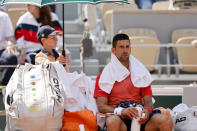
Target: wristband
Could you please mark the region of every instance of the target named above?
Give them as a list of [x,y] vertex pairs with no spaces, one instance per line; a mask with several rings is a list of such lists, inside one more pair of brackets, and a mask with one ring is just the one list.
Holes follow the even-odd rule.
[[148,106],[143,108],[146,109],[149,111],[149,114],[153,113],[152,112],[152,108]]
[[119,115],[123,114],[122,113],[122,110],[125,108],[120,107],[118,107],[114,109],[114,114]]

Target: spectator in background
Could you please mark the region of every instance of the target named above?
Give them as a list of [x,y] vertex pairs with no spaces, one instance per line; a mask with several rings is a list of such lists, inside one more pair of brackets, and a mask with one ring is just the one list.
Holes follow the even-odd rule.
[[168,1],[166,0],[136,0],[136,4],[137,3],[139,8],[142,9],[152,9],[152,7],[153,3],[161,1]]
[[[15,33],[16,43],[21,49],[26,51],[20,51],[27,54],[27,58],[26,56],[27,62],[34,64],[35,62],[35,57],[36,53],[38,53],[42,47],[39,43],[36,37],[36,34],[39,28],[44,25],[49,25],[55,29],[57,31],[62,31],[62,29],[58,19],[57,15],[52,12],[49,6],[45,6],[41,8],[38,7],[34,5],[27,5],[27,12],[19,18],[19,19],[16,26]],[[62,46],[62,36],[60,33],[57,37],[58,40],[57,47],[58,48]],[[37,46],[35,47],[24,47],[23,49],[23,45],[32,46]],[[68,50],[65,52],[69,55],[70,55]]]
[[7,13],[3,11],[5,11],[5,7],[4,9],[1,5],[0,8],[0,56],[1,54],[5,48],[6,42],[6,41],[11,40],[9,41],[15,42],[13,29],[11,21]]
[[[11,65],[24,64],[25,60],[25,56],[20,56],[18,51],[17,50],[15,46],[12,42],[8,41],[6,47],[6,48],[3,52],[0,58],[0,65]],[[6,84],[10,81],[9,80],[11,77],[15,69],[15,67],[5,67],[4,69],[3,67],[2,76],[2,83],[0,84],[4,85],[8,85]]]

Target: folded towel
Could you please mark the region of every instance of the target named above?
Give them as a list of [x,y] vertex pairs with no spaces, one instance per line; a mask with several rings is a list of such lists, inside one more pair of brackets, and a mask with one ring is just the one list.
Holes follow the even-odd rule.
[[99,82],[99,87],[104,91],[109,94],[111,91],[115,82],[115,81],[120,82],[130,75],[131,75],[131,80],[134,86],[137,87],[141,88],[149,86],[153,80],[152,76],[142,63],[133,56],[131,54],[129,57],[129,62],[130,60],[129,66],[129,70],[123,65],[121,63],[113,53],[111,55],[111,61],[104,69],[101,75]]

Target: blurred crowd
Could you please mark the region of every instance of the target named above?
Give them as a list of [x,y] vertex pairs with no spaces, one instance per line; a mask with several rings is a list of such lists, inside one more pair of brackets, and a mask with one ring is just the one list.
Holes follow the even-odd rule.
[[[0,60],[0,64],[3,65],[12,65],[23,64],[26,62],[33,64],[35,64],[35,58],[36,54],[40,52],[42,48],[42,46],[38,40],[37,39],[36,35],[39,28],[45,25],[49,25],[55,29],[57,31],[62,31],[62,27],[61,26],[58,18],[56,14],[52,12],[50,6],[45,6],[41,8],[34,5],[26,5],[27,12],[25,13],[19,18],[15,29],[13,29],[12,22],[6,12],[6,8],[3,6],[0,7]],[[1,68],[2,72],[2,85],[6,85],[14,70],[14,68],[12,67]],[[60,33],[57,37],[58,41],[56,49],[57,51],[61,52],[62,48],[62,34]],[[66,53],[68,57],[69,58],[70,58],[70,54],[69,50],[66,49]]]

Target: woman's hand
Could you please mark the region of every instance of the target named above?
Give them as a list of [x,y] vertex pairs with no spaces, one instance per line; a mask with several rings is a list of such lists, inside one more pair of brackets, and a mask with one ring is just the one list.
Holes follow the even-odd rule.
[[69,73],[69,66],[68,68],[69,63],[68,65],[69,61],[69,60],[68,56],[66,56],[60,55],[57,60],[59,63],[65,65],[64,67],[67,73],[68,71]]
[[57,60],[60,64],[64,64],[64,65],[68,66],[69,61],[68,56],[66,56],[60,55]]

